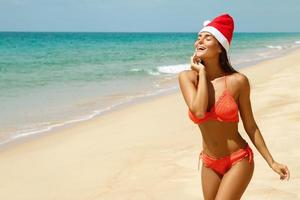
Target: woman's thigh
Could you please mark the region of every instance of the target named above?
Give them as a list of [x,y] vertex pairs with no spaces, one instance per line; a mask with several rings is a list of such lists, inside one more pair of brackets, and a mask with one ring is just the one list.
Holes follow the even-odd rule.
[[206,167],[202,164],[201,174],[202,188],[203,193],[204,197],[205,200],[214,200],[218,191],[219,186],[221,182],[222,178],[221,176],[211,169],[207,167]]
[[248,161],[248,157],[238,162],[230,168],[230,170],[226,173],[224,175],[221,182],[217,193],[216,200],[239,200],[243,194],[249,183],[252,177],[254,169],[254,162],[250,163]]

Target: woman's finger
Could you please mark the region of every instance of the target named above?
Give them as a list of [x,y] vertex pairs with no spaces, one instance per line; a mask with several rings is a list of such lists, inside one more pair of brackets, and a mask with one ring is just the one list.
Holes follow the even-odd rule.
[[193,55],[191,58],[191,65],[195,65],[194,66],[196,65]]
[[288,181],[290,177],[290,173],[286,165],[285,168],[285,172],[287,179]]
[[198,61],[202,59],[200,57],[196,57],[196,53],[194,53],[193,56],[193,62],[195,63],[200,62]]
[[193,70],[199,71],[198,65],[197,67],[195,64],[192,64],[191,67]]
[[282,177],[286,176],[284,174],[284,172],[283,174],[280,170],[279,175]]
[[289,174],[288,170],[284,169],[286,168],[282,168],[281,167],[280,172],[281,176],[280,174],[281,178],[279,179],[283,180],[285,179],[289,180]]
[[275,170],[280,176],[280,177],[284,176],[284,174],[282,170],[282,168],[280,168],[280,165],[277,169],[276,167]]

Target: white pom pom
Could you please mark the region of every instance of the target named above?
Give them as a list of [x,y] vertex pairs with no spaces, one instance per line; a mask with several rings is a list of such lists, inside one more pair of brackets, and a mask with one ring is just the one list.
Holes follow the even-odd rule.
[[206,20],[203,22],[203,26],[204,26],[208,25],[211,21],[210,20]]

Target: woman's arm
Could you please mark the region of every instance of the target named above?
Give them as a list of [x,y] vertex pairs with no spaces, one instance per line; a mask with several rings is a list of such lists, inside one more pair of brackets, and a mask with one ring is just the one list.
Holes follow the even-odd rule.
[[[198,72],[194,70],[186,70],[182,72],[180,72],[178,77],[181,91],[183,95],[185,101],[188,107],[193,113],[196,117],[201,118],[203,118],[207,109],[208,99],[207,82],[205,69],[203,68],[198,70]],[[198,84],[195,80],[197,76],[199,77]],[[194,86],[197,84],[197,88]]]
[[274,161],[274,160],[266,145],[262,135],[255,121],[252,110],[251,106],[250,97],[250,85],[248,79],[245,75],[241,74],[238,79],[241,87],[240,86],[238,102],[240,113],[243,123],[245,130],[252,142],[271,168],[276,172],[279,174],[281,179],[289,178],[289,171],[287,167]]

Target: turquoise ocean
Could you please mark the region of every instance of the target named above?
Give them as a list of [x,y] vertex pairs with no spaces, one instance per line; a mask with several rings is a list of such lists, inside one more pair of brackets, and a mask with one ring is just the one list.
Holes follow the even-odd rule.
[[[83,33],[27,32],[0,32],[0,145],[6,144],[17,139],[47,132],[56,128],[81,121],[90,119],[126,105],[160,95],[179,91],[179,86],[177,82],[177,74],[181,71],[189,68],[189,59],[194,51],[193,45],[198,33]],[[300,47],[300,33],[235,33],[232,42],[229,56],[233,67],[237,69],[268,59],[280,56],[292,50]]]

